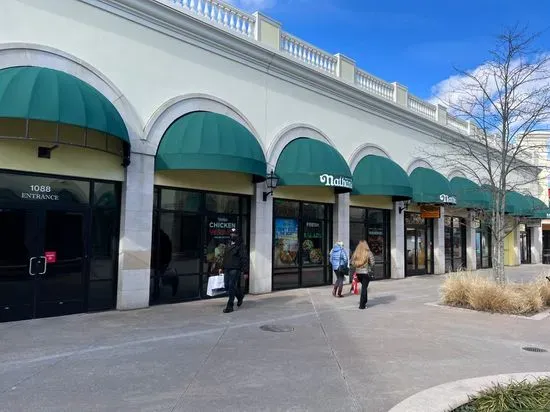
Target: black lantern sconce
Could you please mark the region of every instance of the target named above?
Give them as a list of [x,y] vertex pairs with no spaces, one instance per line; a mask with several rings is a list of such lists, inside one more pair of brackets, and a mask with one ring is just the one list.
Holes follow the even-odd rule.
[[274,189],[276,189],[279,182],[279,177],[275,175],[273,171],[271,171],[267,176],[266,180],[266,184],[267,188],[271,191],[267,192],[263,192],[263,198],[264,202],[267,201],[268,196],[273,193]]
[[411,202],[410,200],[406,200],[401,202],[401,206],[399,206],[399,214],[402,214],[403,212],[403,211],[407,210]]

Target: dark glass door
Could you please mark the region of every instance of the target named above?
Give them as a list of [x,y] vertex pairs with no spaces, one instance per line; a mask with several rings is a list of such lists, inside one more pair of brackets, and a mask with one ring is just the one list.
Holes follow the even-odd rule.
[[420,214],[412,213],[407,213],[406,217],[405,240],[406,276],[419,275],[433,273],[433,220],[420,218]]
[[85,245],[86,241],[84,236],[87,219],[85,213],[51,210],[13,209],[0,209],[0,321],[8,321],[72,314],[84,311],[84,272],[86,257]]
[[39,248],[38,218],[36,213],[22,209],[0,209],[0,321],[2,322],[34,318],[35,281],[33,273],[36,269],[36,257],[41,255]]
[[85,249],[86,241],[85,236],[86,220],[84,212],[75,212],[60,210],[47,210],[39,213],[40,232],[38,250],[42,251],[41,256],[45,260],[44,269],[35,275],[36,289],[36,300],[35,317],[42,317],[58,316],[83,312],[85,308],[84,304],[85,288],[84,269],[87,256]]

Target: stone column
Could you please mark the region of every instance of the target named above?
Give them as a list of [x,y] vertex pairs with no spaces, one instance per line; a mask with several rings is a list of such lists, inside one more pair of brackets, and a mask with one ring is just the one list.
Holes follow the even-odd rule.
[[252,199],[251,212],[250,245],[250,269],[249,290],[251,294],[260,294],[272,292],[272,260],[273,248],[272,244],[273,236],[273,196],[269,195],[266,201],[263,200],[263,192],[267,191],[265,183],[258,183],[255,188],[255,193]]
[[404,221],[405,211],[399,211],[399,208],[403,206],[402,202],[394,202],[394,206],[390,218],[390,240],[391,276],[392,279],[400,279],[405,278],[405,219]]
[[[350,210],[350,195],[348,193],[336,195],[336,202],[333,209],[333,243],[337,241],[344,241],[344,246],[348,252],[348,256],[350,256],[352,252],[350,249],[350,231],[349,233],[350,220],[349,216]],[[333,281],[335,281],[335,276],[333,272]],[[346,277],[345,282],[349,281],[348,277]],[[332,245],[328,246],[332,248]]]
[[154,172],[154,156],[138,153],[132,153],[131,163],[126,170],[126,178],[123,188],[121,207],[121,221],[119,251],[119,262],[117,296],[117,309],[124,310],[143,308],[149,305],[150,288],[153,204]]
[[533,264],[538,264],[542,263],[543,244],[543,240],[542,225],[537,227],[531,227],[531,260]]
[[475,220],[475,216],[474,212],[470,211],[466,220],[466,269],[473,271],[477,269],[476,244],[476,228],[474,224]]
[[434,274],[445,274],[445,211],[443,207],[440,208],[441,211],[439,219],[434,219],[434,231],[433,235],[434,241]]

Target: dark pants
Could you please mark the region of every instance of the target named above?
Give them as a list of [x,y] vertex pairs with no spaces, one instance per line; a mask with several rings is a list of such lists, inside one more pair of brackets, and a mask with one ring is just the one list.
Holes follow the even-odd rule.
[[335,288],[343,287],[345,278],[345,276],[341,271],[337,270],[335,272],[336,277],[336,281],[334,285]]
[[245,296],[241,290],[238,286],[241,273],[240,270],[235,269],[231,269],[226,271],[224,278],[225,288],[227,292],[229,297],[227,307],[233,308],[235,296],[239,301]]
[[360,275],[361,285],[361,289],[360,302],[359,307],[363,309],[366,305],[368,300],[368,286],[370,282],[370,279],[368,274],[362,274]]

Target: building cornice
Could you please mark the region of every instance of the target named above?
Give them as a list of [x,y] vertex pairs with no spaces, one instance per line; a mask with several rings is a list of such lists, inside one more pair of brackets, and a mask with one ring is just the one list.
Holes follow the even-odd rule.
[[78,0],[168,36],[262,72],[266,74],[337,101],[367,113],[427,135],[435,139],[443,141],[469,137],[442,124],[432,121],[393,102],[382,99],[362,90],[353,84],[326,74],[322,71],[298,61],[276,49],[267,46],[251,38],[219,25],[214,25],[202,16],[188,14],[160,0]]

